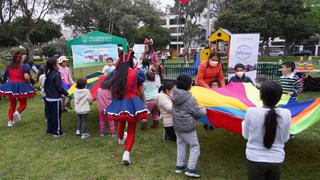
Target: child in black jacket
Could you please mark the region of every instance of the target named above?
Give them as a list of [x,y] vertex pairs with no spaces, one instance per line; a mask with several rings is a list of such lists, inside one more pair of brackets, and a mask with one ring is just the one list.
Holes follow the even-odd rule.
[[61,119],[62,109],[61,107],[62,95],[68,96],[68,92],[62,88],[62,83],[60,74],[57,70],[58,68],[56,59],[50,59],[47,61],[46,78],[44,88],[46,95],[46,104],[48,111],[48,120],[47,133],[48,135],[52,135],[55,137],[60,137],[64,135],[61,128]]

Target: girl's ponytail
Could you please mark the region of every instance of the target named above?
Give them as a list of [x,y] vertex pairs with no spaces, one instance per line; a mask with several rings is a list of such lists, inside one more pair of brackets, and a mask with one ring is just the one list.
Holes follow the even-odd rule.
[[276,136],[277,124],[277,118],[278,116],[276,112],[274,107],[272,107],[268,112],[265,117],[264,128],[265,126],[265,132],[263,142],[264,142],[264,146],[269,149],[271,148],[274,142]]

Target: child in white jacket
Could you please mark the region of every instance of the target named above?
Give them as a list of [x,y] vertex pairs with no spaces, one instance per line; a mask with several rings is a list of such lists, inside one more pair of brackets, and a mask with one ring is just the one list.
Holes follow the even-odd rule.
[[170,83],[165,83],[161,88],[161,92],[158,98],[158,107],[162,115],[163,119],[164,132],[163,139],[165,140],[169,140],[176,141],[176,136],[175,131],[173,127],[172,112],[172,102],[171,98],[174,88],[174,83],[168,82]]
[[89,137],[90,135],[87,131],[87,120],[88,114],[90,111],[90,104],[93,102],[92,97],[90,92],[87,88],[86,90],[87,80],[83,78],[81,78],[77,80],[77,84],[76,89],[74,93],[75,110],[78,116],[78,121],[76,135],[81,136],[83,139]]

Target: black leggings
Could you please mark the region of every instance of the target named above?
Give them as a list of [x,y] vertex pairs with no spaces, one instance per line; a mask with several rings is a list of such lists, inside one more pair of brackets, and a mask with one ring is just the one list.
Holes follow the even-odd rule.
[[280,178],[282,166],[282,163],[273,163],[259,162],[255,162],[248,160],[248,179],[251,180],[279,180]]

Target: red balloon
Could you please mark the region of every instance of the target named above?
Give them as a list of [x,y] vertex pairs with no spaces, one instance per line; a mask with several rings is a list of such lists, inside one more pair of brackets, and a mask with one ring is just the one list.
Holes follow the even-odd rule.
[[179,0],[180,3],[188,3],[190,1],[188,0]]

